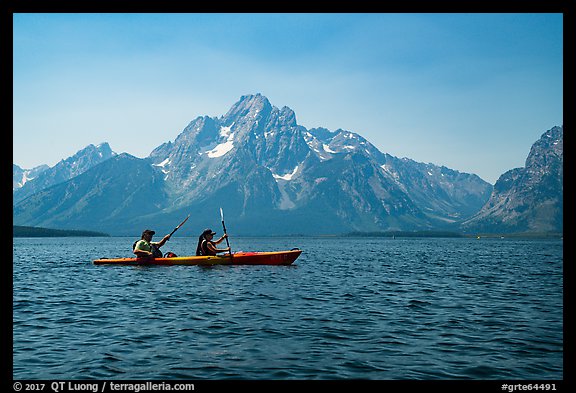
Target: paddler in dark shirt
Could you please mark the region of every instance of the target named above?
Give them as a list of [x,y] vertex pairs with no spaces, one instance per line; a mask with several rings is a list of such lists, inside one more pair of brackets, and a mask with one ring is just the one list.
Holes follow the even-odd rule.
[[152,238],[155,233],[156,232],[151,230],[147,229],[142,232],[141,240],[137,241],[134,245],[133,251],[138,258],[153,257],[155,258],[162,257],[162,253],[159,249],[170,239],[170,235],[167,235],[162,238],[160,242],[152,242]]
[[216,241],[211,241],[216,233],[210,229],[206,229],[200,236],[198,241],[196,253],[197,256],[205,255],[206,256],[214,256],[221,252],[229,252],[230,248],[228,247],[224,249],[217,249],[216,245],[222,242],[228,236],[225,233],[221,238]]

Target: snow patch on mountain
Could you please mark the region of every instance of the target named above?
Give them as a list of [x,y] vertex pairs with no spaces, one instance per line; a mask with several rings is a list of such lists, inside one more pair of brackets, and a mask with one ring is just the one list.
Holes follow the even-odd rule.
[[170,163],[170,159],[169,157],[167,158],[160,163],[158,164],[152,164],[155,166],[164,168],[164,167]]
[[324,150],[325,151],[329,153],[337,153],[337,152],[330,149],[329,145],[325,144],[322,145],[322,146]]
[[298,164],[293,170],[293,171],[284,175],[272,174],[274,178],[278,181],[279,179],[287,181],[293,180],[292,179],[296,173],[299,167]]
[[235,133],[230,131],[232,126],[227,127],[223,126],[220,129],[220,136],[227,138],[225,142],[219,144],[214,148],[205,152],[209,158],[215,158],[223,156],[229,152],[234,148],[234,137]]
[[[167,158],[158,164],[153,164],[153,166],[160,167],[163,174],[167,175],[171,172],[165,168],[165,166],[170,164],[171,161],[169,157]],[[167,178],[167,176],[165,176],[165,181]]]
[[27,181],[32,180],[36,177],[29,177],[29,172],[24,172],[22,176],[20,183],[19,181],[19,186],[22,187]]
[[229,126],[221,126],[219,133],[220,136],[222,137],[229,138],[231,134],[231,128],[233,125],[233,124]]

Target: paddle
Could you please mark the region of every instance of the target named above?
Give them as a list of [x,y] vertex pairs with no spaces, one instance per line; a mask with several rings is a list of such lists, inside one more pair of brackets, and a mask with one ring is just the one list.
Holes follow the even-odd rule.
[[[220,210],[221,215],[223,230],[225,235],[227,235],[227,232],[224,220],[223,210],[221,207]],[[230,256],[232,257],[232,253],[230,248],[229,239],[228,241],[228,236],[226,236],[226,242],[229,249]]]
[[172,236],[185,222],[189,219],[190,215],[190,214],[176,227],[175,228],[169,235],[170,236]]

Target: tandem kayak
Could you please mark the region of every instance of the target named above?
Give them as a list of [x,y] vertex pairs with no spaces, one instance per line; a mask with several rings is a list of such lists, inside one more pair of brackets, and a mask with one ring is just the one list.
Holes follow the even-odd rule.
[[98,259],[93,261],[94,264],[131,265],[290,265],[299,257],[302,251],[299,249],[293,249],[288,251],[264,252],[236,252],[231,255],[227,254],[215,256],[189,256],[165,258],[132,258]]

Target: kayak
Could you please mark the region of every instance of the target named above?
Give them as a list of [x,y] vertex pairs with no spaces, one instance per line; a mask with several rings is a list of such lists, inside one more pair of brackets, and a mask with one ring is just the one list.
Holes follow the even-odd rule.
[[122,265],[290,265],[299,257],[302,251],[299,249],[294,249],[287,251],[265,252],[237,252],[232,255],[228,254],[213,256],[194,256],[151,258],[122,258],[108,259],[104,258],[95,260],[92,262],[97,265],[103,264]]

